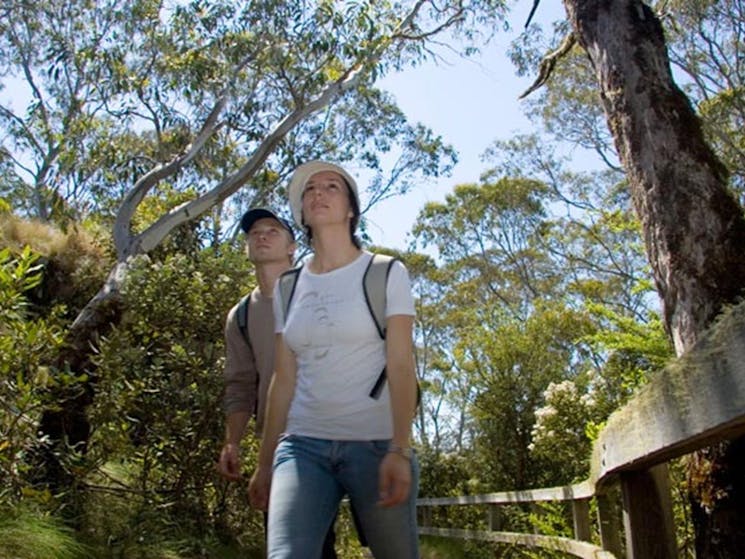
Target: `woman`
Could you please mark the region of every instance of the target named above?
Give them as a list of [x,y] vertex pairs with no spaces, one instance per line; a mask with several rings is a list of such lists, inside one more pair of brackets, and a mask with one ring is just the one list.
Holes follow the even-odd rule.
[[[362,250],[354,234],[359,220],[359,199],[355,180],[342,167],[315,160],[297,168],[290,182],[289,197],[294,218],[305,230],[314,253],[300,271],[287,317],[283,318],[281,295],[275,288],[274,306],[276,339],[275,370],[269,393],[264,432],[257,469],[251,480],[249,492],[253,506],[268,510],[268,558],[273,559],[312,559],[320,556],[324,536],[335,517],[342,497],[348,495],[365,539],[376,559],[417,559],[416,498],[419,468],[409,443],[416,398],[412,337],[414,307],[408,275],[401,262],[395,262],[388,277],[386,311],[387,339],[381,340],[365,301],[361,280],[372,255]],[[385,366],[388,380],[379,399],[368,396]]]

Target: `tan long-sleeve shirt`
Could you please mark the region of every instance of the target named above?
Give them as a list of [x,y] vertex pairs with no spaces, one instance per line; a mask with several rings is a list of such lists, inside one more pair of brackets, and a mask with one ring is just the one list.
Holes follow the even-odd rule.
[[263,296],[257,287],[251,294],[248,312],[248,331],[250,346],[246,341],[238,325],[237,311],[240,304],[235,305],[229,312],[226,321],[225,330],[226,358],[224,371],[225,389],[223,405],[226,416],[236,412],[248,412],[255,415],[257,432],[261,433],[263,423],[267,391],[273,370],[274,354],[274,318],[271,298]]

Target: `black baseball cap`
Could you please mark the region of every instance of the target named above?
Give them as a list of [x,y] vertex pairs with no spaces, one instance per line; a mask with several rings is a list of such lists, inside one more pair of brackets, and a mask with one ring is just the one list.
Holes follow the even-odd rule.
[[241,229],[246,233],[248,233],[253,224],[260,219],[265,218],[270,218],[279,222],[289,233],[293,241],[295,240],[295,234],[292,227],[288,221],[278,216],[276,213],[269,209],[265,208],[254,208],[247,211],[241,218]]

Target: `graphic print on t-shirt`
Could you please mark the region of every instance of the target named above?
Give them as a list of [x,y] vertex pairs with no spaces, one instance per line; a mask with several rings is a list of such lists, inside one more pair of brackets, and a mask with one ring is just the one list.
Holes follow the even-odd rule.
[[330,307],[338,305],[341,301],[334,295],[313,290],[304,293],[297,305],[303,309],[310,309],[312,318],[308,328],[303,345],[304,349],[311,351],[312,359],[316,361],[324,359],[327,355],[331,346],[333,338],[333,331],[336,325],[331,318]]

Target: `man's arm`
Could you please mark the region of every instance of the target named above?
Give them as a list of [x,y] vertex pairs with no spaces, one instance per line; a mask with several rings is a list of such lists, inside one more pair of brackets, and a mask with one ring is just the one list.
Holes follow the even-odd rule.
[[246,427],[256,408],[258,380],[258,373],[253,352],[239,329],[235,313],[238,308],[234,307],[228,315],[225,328],[226,358],[224,372],[225,390],[223,404],[226,416],[225,431],[225,438],[217,466],[218,472],[226,479],[233,481],[240,479],[240,443],[245,433]]
[[217,466],[218,472],[226,479],[230,481],[236,481],[241,480],[240,443],[245,433],[246,426],[251,416],[250,412],[243,412],[239,411],[227,415],[226,420],[225,439]]

